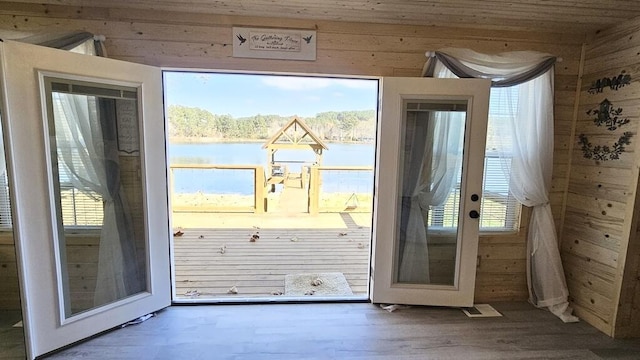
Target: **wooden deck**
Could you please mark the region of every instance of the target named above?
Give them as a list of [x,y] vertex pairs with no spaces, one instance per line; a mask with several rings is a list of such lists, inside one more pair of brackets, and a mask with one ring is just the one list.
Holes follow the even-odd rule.
[[[246,228],[192,229],[181,229],[185,234],[174,238],[176,296],[178,300],[198,300],[217,299],[230,300],[250,298],[284,296],[275,294],[284,294],[284,279],[286,274],[337,272],[343,273],[354,295],[366,295],[368,288],[368,276],[371,228],[364,226],[358,226],[349,214],[340,214],[345,226],[333,228],[295,228],[283,226],[282,228],[253,228],[248,217]],[[229,294],[228,291],[235,286],[238,294]],[[249,240],[254,235],[260,236],[254,243]],[[211,214],[213,220],[217,215]]]

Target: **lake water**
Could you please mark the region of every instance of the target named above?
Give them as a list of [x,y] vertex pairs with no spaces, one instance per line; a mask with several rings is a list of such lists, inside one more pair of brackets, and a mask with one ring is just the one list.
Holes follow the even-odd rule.
[[[169,148],[170,164],[177,164],[254,165],[262,165],[266,172],[267,158],[267,150],[262,148],[263,143],[257,142],[248,143],[204,143],[170,144]],[[179,169],[174,171],[174,192],[179,193],[196,193],[237,194],[248,195],[254,193],[253,172],[245,170],[197,170]],[[329,143],[328,148],[323,154],[323,166],[374,166],[375,156],[375,144],[351,144]],[[373,171],[331,171],[330,175],[322,175],[322,181],[321,192],[373,192]],[[279,150],[276,154],[276,161],[299,161],[314,162],[315,155],[310,151]],[[300,172],[300,163],[289,163],[289,169],[293,172]]]

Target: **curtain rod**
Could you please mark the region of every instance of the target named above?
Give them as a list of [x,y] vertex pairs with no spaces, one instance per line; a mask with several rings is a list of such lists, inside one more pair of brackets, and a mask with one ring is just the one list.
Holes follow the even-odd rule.
[[[435,57],[435,51],[428,51],[425,53],[426,57]],[[563,58],[561,57],[554,57],[556,58],[556,62],[559,63],[563,61]]]

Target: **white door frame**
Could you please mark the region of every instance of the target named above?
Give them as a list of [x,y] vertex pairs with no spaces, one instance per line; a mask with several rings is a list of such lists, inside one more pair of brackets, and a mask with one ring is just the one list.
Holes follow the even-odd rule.
[[[36,357],[170,305],[171,297],[169,262],[169,241],[170,229],[168,221],[166,157],[160,69],[152,67],[9,41],[0,42],[3,107],[5,111],[2,118],[7,148],[8,173],[10,180],[15,245],[21,283],[22,308],[28,359]],[[60,314],[58,294],[58,266],[55,261],[56,225],[51,213],[48,170],[50,163],[47,157],[46,108],[42,93],[42,78],[48,74],[92,81],[98,83],[131,85],[138,89],[139,118],[141,122],[142,177],[146,194],[144,198],[146,213],[148,291],[112,304],[92,310],[70,321]]]

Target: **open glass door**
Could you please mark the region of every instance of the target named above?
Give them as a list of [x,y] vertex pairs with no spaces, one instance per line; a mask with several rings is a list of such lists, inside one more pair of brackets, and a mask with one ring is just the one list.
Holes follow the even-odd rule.
[[22,291],[24,322],[29,359],[36,357],[170,305],[169,240],[170,230],[167,204],[166,157],[161,99],[161,73],[156,68],[13,42],[7,41],[0,44],[2,67],[2,89],[6,114],[9,172],[13,184],[14,222]]
[[473,306],[483,166],[490,85],[489,80],[463,79],[383,78],[382,84],[381,118],[379,124],[376,188],[377,194],[375,207],[373,269],[372,274],[372,302],[387,303],[450,306]]

